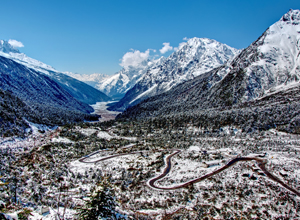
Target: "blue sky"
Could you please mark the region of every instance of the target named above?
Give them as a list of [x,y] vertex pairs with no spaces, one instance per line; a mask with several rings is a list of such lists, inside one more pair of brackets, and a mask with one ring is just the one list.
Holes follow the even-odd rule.
[[168,43],[173,49],[183,42],[183,38],[202,37],[207,37],[236,48],[244,48],[259,37],[265,30],[291,8],[300,10],[300,0],[253,0],[249,1],[221,0],[192,1],[188,0],[180,1],[174,0],[170,1],[166,0],[105,0],[53,0],[49,1],[33,0],[0,0],[1,7],[0,38],[5,40],[14,39],[25,44],[19,50],[29,56],[52,66],[58,70],[85,74],[98,73],[113,74],[121,69],[122,57],[131,51],[131,55],[146,56],[152,57],[156,55],[168,56],[172,51],[163,54],[158,50],[163,47],[163,43]]

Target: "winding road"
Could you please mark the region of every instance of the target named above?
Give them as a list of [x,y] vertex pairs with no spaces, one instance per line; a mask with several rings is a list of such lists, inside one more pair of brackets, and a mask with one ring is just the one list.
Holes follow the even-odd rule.
[[[231,160],[225,165],[222,167],[214,171],[203,176],[187,182],[182,184],[170,187],[163,187],[157,186],[156,187],[155,182],[163,178],[170,172],[172,164],[171,162],[171,158],[177,154],[178,154],[182,151],[178,149],[174,150],[173,148],[174,153],[170,154],[165,160],[166,164],[166,166],[164,169],[163,173],[158,176],[153,178],[148,181],[149,186],[156,189],[165,190],[173,190],[181,188],[185,188],[195,183],[197,183],[215,175],[227,169],[232,166],[238,162],[247,161],[256,161],[258,166],[264,173],[267,177],[278,183],[285,188],[294,193],[298,196],[300,196],[300,192],[299,192],[285,183],[277,177],[272,174],[266,169],[265,165],[267,161],[268,160],[254,157],[238,157]],[[112,155],[93,161],[84,161],[88,158],[102,151],[97,151],[93,153],[78,160],[83,163],[93,163],[97,164],[98,162],[110,159],[116,157],[134,154],[142,153],[142,151]]]
[[90,155],[84,157],[78,160],[83,163],[92,163],[97,164],[99,162],[110,159],[116,157],[128,155],[142,153],[140,152],[123,153],[121,154],[112,155],[99,159],[95,161],[84,161],[91,156],[96,154],[100,152],[99,151],[97,152],[96,152]]

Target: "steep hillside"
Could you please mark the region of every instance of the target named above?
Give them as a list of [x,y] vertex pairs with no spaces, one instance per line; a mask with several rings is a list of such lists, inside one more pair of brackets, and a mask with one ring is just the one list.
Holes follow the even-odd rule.
[[53,72],[49,71],[50,75],[49,76],[58,83],[66,90],[75,98],[80,101],[92,105],[90,104],[95,104],[96,102],[100,102],[112,100],[110,99],[112,98],[106,95],[102,92],[90,86],[85,83],[59,72]]
[[98,118],[88,114],[94,110],[90,106],[77,100],[56,82],[47,76],[7,58],[0,56],[0,78],[1,100],[1,132],[2,132],[10,128],[15,128],[23,130],[17,124],[23,125],[27,124],[25,120],[36,123],[50,125],[58,125],[70,122],[80,121]]
[[96,102],[105,101],[111,100],[112,99],[100,91],[82,82],[64,74],[56,70],[52,67],[39,61],[29,57],[24,54],[19,52],[19,50],[10,45],[7,41],[1,40],[0,43],[0,56],[2,56],[14,60],[14,61],[23,65],[40,73],[42,73],[48,76],[54,80],[70,93],[74,97],[80,101],[89,104],[95,104]]

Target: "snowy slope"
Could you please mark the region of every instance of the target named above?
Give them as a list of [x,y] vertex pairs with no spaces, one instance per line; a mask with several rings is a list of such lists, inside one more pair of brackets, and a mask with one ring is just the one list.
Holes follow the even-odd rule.
[[28,122],[53,126],[72,122],[76,122],[86,120],[97,119],[98,116],[95,117],[88,114],[94,111],[92,107],[76,99],[59,84],[48,76],[2,56],[0,56],[0,123],[1,121],[0,135],[5,134],[10,136],[13,135],[22,134],[28,126]]
[[215,105],[224,104],[224,101],[230,104],[235,104],[248,101],[262,97],[274,92],[280,89],[289,88],[291,84],[298,84],[300,77],[300,10],[290,10],[277,22],[268,28],[259,39],[250,45],[249,47],[242,51],[238,57],[230,63],[230,70],[224,78],[220,82],[215,85],[207,95],[214,100]]
[[111,98],[105,95],[105,94],[89,85],[73,78],[56,70],[52,67],[39,61],[29,57],[25,54],[19,52],[19,50],[10,45],[7,41],[0,40],[0,56],[8,58],[27,67],[36,71],[44,74],[48,76],[54,80],[67,90],[71,95],[80,101],[89,104],[94,104],[97,102],[110,100]]
[[37,71],[47,74],[49,74],[48,71],[58,72],[54,69],[54,68],[42,62],[29,57],[26,55],[22,53],[21,54],[17,48],[15,48],[6,41],[2,40],[0,40],[0,55],[13,60],[28,67],[36,70]]
[[135,86],[127,92],[124,98],[111,109],[124,110],[129,106],[134,105],[147,98],[164,92],[183,82],[194,78],[223,64],[237,55],[240,51],[211,39],[203,38],[193,38],[182,44],[181,45],[178,50],[170,55],[169,57],[164,59],[152,66],[147,68],[146,74],[142,76]]
[[[253,98],[258,97],[264,93],[268,93],[272,91],[276,90],[277,86],[282,87],[282,85],[287,85],[294,82],[298,82],[300,78],[300,10],[291,10],[283,16],[280,20],[271,26],[266,32],[261,46],[258,47],[259,60],[251,65],[247,70],[247,75],[251,76],[255,71],[259,73],[255,73],[260,77],[260,84],[253,91]],[[252,99],[251,94],[247,93],[245,97],[247,99]]]

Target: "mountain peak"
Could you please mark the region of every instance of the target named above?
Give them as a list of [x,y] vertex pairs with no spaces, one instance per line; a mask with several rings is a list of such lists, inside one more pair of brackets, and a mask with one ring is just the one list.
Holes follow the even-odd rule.
[[12,46],[9,42],[4,40],[0,40],[0,51],[6,53],[11,53],[9,52],[16,53],[20,53],[19,50]]
[[202,38],[194,37],[193,38],[189,38],[186,42],[181,43],[179,46],[179,50],[183,49],[186,46],[192,47],[194,46],[198,47],[200,45],[204,45],[208,44],[212,42],[214,42],[214,40],[206,38]]
[[294,24],[299,24],[300,20],[300,10],[296,10],[290,9],[287,13],[282,16],[281,21],[287,22],[288,23],[292,22]]
[[[208,54],[210,54],[218,50],[219,52],[221,51],[225,52],[223,51],[235,50],[235,52],[238,52],[238,50],[227,45],[219,42],[213,39],[205,38],[200,38],[194,37],[189,39],[188,38],[187,42],[181,43],[178,50],[177,49],[178,53],[180,53],[184,51],[186,54],[189,50],[192,53],[198,53],[198,55],[203,53]],[[232,55],[232,53],[229,54]]]
[[215,41],[215,40],[207,38],[202,38],[195,37],[188,39],[187,43],[188,42],[190,44],[195,42],[199,43],[197,42],[208,43]]

